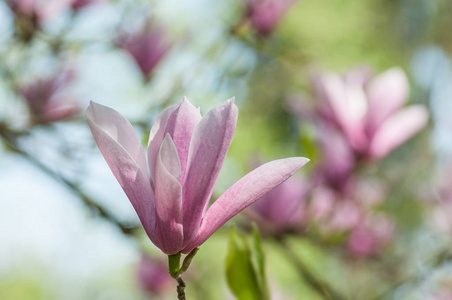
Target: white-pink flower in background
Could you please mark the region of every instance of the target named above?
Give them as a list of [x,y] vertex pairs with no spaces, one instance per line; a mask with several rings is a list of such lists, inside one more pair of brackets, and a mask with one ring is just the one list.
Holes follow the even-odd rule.
[[408,100],[409,86],[405,73],[400,68],[392,68],[377,76],[373,77],[371,71],[366,68],[358,68],[342,76],[332,73],[324,73],[317,75],[313,81],[313,86],[316,98],[320,102],[319,114],[326,120],[334,124],[343,132],[350,145],[358,155],[373,159],[381,159],[405,142],[425,126],[428,119],[428,112],[423,106],[419,105],[404,106]]
[[93,4],[96,3],[104,1],[105,0],[72,0],[70,4],[72,9],[75,11],[77,11],[85,7]]
[[395,231],[395,226],[394,222],[383,214],[381,214],[366,216],[362,219],[352,231],[348,239],[348,249],[351,255],[358,257],[368,257],[377,255],[391,240],[393,238]]
[[247,6],[247,10],[246,15],[250,21],[252,25],[258,33],[264,36],[271,34],[284,17],[288,11],[295,1],[296,0],[246,0]]
[[31,123],[49,123],[72,118],[79,114],[82,110],[80,106],[66,90],[67,86],[74,80],[74,72],[62,70],[56,75],[47,78],[37,79],[33,82],[20,88],[19,89],[21,94],[26,101],[30,112]]
[[304,179],[297,176],[293,176],[272,190],[267,193],[251,206],[248,210],[251,218],[256,221],[259,226],[265,233],[272,234],[280,234],[287,230],[297,229],[302,226],[305,220],[306,201],[306,197],[310,189],[310,184]]
[[323,160],[316,173],[316,178],[319,183],[326,185],[343,194],[348,193],[352,188],[353,178],[353,174],[355,171],[355,158],[352,150],[347,142],[341,134],[333,127],[327,124],[318,124],[319,142],[323,156]]
[[336,190],[327,185],[319,185],[314,187],[310,195],[309,203],[306,207],[306,217],[308,221],[316,224],[324,233],[335,233],[340,232],[353,231],[365,223],[367,227],[364,228],[369,228],[367,217],[372,216],[371,212],[375,209],[375,207],[385,200],[386,196],[386,189],[380,182],[356,176],[350,179],[349,187],[346,191]]
[[36,18],[38,23],[45,21],[55,16],[70,6],[72,0],[7,0],[6,2],[15,14],[23,16],[27,16],[31,17]]
[[133,32],[123,32],[120,36],[118,43],[120,47],[127,51],[133,58],[140,70],[145,80],[149,80],[152,75],[152,72],[170,49],[170,45],[166,38],[164,30],[156,25],[148,18],[140,30]]
[[234,216],[291,176],[310,160],[302,157],[297,157],[278,160],[265,164],[246,175],[232,186],[207,209],[208,205],[235,131],[238,113],[238,109],[233,99],[221,103],[202,117],[199,110],[185,98],[178,104],[170,107],[161,112],[151,129],[147,152],[147,162],[141,141],[130,123],[115,110],[92,102],[86,112],[90,128],[102,154],[133,205],[151,241],[166,254],[188,253],[203,243],[220,227]]
[[168,272],[168,268],[163,260],[161,261],[154,259],[147,255],[143,255],[139,263],[137,275],[139,283],[143,290],[152,295],[162,295],[172,287],[173,280]]

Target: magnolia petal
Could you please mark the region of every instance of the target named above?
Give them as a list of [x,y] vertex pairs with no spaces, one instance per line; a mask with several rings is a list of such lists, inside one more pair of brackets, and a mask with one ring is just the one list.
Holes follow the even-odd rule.
[[196,108],[184,97],[180,103],[172,106],[164,110],[158,117],[151,129],[148,147],[148,161],[151,172],[151,177],[154,178],[155,174],[155,166],[160,146],[167,133],[169,133],[176,147],[180,161],[181,169],[180,183],[183,184],[187,167],[187,163],[190,141],[194,131],[201,118],[200,111]]
[[323,101],[322,105],[328,114],[333,118],[337,125],[342,126],[342,120],[346,117],[347,113],[346,108],[346,91],[344,83],[339,76],[333,73],[327,73],[320,75],[314,79],[314,83],[316,87],[316,91]]
[[181,252],[187,253],[207,240],[213,233],[230,219],[263,196],[265,194],[283,182],[291,176],[307,163],[309,159],[301,157],[290,158],[272,161],[263,165],[249,173],[237,182],[231,187],[221,196],[214,203],[207,211],[203,219],[198,236]]
[[182,188],[179,182],[180,174],[180,165],[177,150],[168,132],[165,138],[161,145],[156,165],[155,187],[156,209],[157,225],[156,229],[158,240],[158,246],[165,254],[172,255],[178,253],[181,248],[183,240],[182,223]]
[[116,111],[110,108],[91,101],[86,113],[90,127],[93,123],[100,128],[114,140],[122,146],[137,164],[145,177],[148,177],[147,166],[142,143],[130,122]]
[[369,149],[371,157],[378,159],[382,158],[406,141],[426,125],[428,118],[428,113],[426,109],[419,105],[413,105],[400,111],[389,118],[382,124],[371,141],[370,149]]
[[343,130],[353,148],[358,149],[362,149],[366,143],[366,140],[363,128],[363,112],[365,112],[367,103],[361,86],[357,82],[353,81],[345,82],[345,80],[338,75],[333,73],[327,73],[320,77],[317,84],[323,95],[324,102],[324,114],[330,114],[337,126]]
[[409,84],[405,74],[401,68],[392,68],[381,74],[370,81],[366,89],[368,97],[369,105],[367,125],[371,134],[375,132],[382,123],[395,112],[401,108],[407,102],[409,91]]
[[186,242],[195,236],[197,232],[218,178],[235,131],[238,113],[238,109],[234,102],[234,98],[222,103],[208,112],[199,123],[192,137],[189,153],[186,178],[183,188],[184,197],[183,208],[183,216],[184,238]]
[[141,168],[144,162],[144,153],[139,139],[129,122],[114,110],[92,102],[86,112],[89,126],[100,150],[110,168],[131,202],[151,240],[154,241],[155,237],[154,233],[155,229],[155,202],[154,195],[147,174],[147,170]]

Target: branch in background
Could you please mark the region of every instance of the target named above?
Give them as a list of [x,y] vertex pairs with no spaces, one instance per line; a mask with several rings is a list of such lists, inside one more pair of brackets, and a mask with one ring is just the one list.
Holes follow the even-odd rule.
[[0,123],[0,134],[10,151],[20,155],[49,176],[67,188],[80,199],[85,206],[87,206],[94,215],[98,216],[116,226],[125,234],[132,234],[136,231],[138,227],[132,227],[122,223],[104,208],[98,204],[86,194],[80,190],[78,186],[69,180],[58,174],[43,163],[22,149],[17,144],[17,136],[23,133],[18,133],[12,130],[4,123]]
[[308,268],[293,251],[290,245],[289,245],[284,237],[279,237],[281,238],[275,239],[283,252],[294,266],[299,274],[303,279],[309,285],[326,299],[338,300],[342,300],[347,299],[341,295],[325,281],[318,278]]
[[419,272],[416,270],[410,275],[404,279],[396,283],[382,293],[371,299],[373,300],[388,299],[390,295],[396,294],[397,289],[406,284],[410,283],[416,286],[420,286],[422,282],[426,279],[430,278],[431,272],[445,263],[452,261],[452,254],[449,248],[447,248],[440,251],[435,255],[422,263],[422,265],[431,264],[431,268],[429,274],[425,274],[425,272]]

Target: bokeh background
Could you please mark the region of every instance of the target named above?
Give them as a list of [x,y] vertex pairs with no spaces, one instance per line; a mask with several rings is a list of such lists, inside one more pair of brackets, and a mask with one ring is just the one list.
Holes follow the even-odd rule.
[[[0,5],[0,299],[176,299],[175,283],[167,276],[165,255],[152,245],[141,228],[137,216],[94,143],[83,113],[91,100],[112,107],[132,122],[145,145],[154,119],[165,107],[178,103],[184,95],[205,114],[210,108],[234,96],[240,112],[235,136],[213,196],[212,202],[239,178],[262,163],[283,157],[306,156],[312,161],[295,176],[227,224],[235,224],[236,232],[224,226],[202,246],[185,278],[187,299],[264,299],[268,293],[274,299],[452,299],[451,235],[452,231],[452,118],[452,0],[302,0],[135,1],[81,0],[1,0]],[[260,228],[266,287],[260,284],[262,270],[249,262],[253,259],[253,222]],[[365,120],[380,117],[374,128]],[[384,127],[377,143],[371,139]],[[236,281],[249,282],[244,288]],[[359,140],[364,131],[365,143]]]

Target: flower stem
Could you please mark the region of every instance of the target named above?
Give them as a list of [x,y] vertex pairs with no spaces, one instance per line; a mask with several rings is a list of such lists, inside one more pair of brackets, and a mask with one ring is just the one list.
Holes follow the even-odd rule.
[[180,265],[181,253],[178,253],[174,255],[168,255],[169,273],[173,278],[177,278],[176,274],[179,270],[180,269]]
[[186,300],[185,293],[185,289],[186,285],[181,276],[187,270],[191,263],[191,262],[198,251],[200,247],[196,247],[186,256],[181,266],[180,267],[181,252],[174,255],[168,255],[169,271],[169,275],[176,280],[178,284],[177,288],[178,300]]

